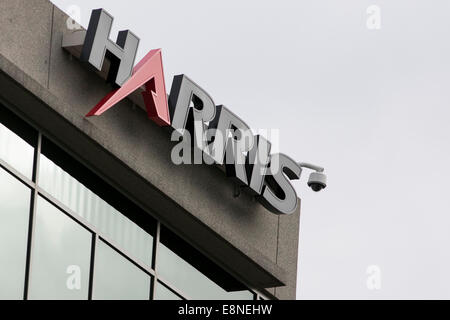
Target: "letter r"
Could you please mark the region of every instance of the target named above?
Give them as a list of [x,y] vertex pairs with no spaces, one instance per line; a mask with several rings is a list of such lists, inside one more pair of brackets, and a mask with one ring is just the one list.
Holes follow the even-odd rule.
[[109,39],[110,32],[112,27],[113,17],[102,9],[97,9],[92,11],[90,20],[81,56],[81,61],[87,61],[100,71],[103,67],[104,59],[108,53],[111,58],[111,65],[109,70],[108,79],[120,86],[121,86],[128,80],[132,73],[139,42],[139,38],[128,30],[120,31],[117,38],[117,42],[115,43]]

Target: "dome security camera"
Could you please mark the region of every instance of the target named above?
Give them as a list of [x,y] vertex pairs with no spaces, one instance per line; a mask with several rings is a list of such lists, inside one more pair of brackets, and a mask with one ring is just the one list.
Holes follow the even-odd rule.
[[308,184],[308,185],[313,191],[318,192],[325,188],[326,188],[327,182],[327,178],[325,174],[320,172],[312,172],[309,177]]
[[325,173],[323,173],[324,169],[324,168],[312,164],[306,163],[299,163],[299,167],[306,168],[314,170],[315,171],[310,174],[308,181],[308,185],[313,191],[318,192],[327,187],[327,177]]

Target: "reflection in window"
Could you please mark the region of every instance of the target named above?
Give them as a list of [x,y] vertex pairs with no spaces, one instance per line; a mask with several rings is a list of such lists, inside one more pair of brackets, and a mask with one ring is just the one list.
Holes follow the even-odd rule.
[[40,187],[95,227],[98,232],[118,247],[124,250],[133,257],[151,268],[152,251],[153,247],[153,237],[148,233],[113,207],[58,166],[44,155],[40,156],[40,168],[39,183]]
[[13,167],[25,176],[30,179],[32,178],[34,152],[34,148],[21,138],[2,124],[0,122],[0,159],[1,159]]
[[39,196],[37,204],[35,227],[33,239],[33,248],[31,266],[29,299],[88,299],[89,276],[92,239],[92,234],[76,222],[64,214],[44,199]]
[[104,242],[99,240],[96,247],[94,269],[93,299],[102,300],[148,300],[150,291],[150,276],[144,272]]
[[154,300],[182,300],[181,298],[170,290],[160,283],[158,282],[156,285],[155,295]]
[[194,299],[208,299],[215,300],[226,299],[249,300],[253,300],[253,294],[248,291],[244,291],[228,292],[226,291],[177,255],[161,243],[159,244],[157,261],[158,265],[158,270],[162,277],[180,290],[186,293],[189,298]]
[[0,300],[7,299],[22,299],[23,295],[25,272],[28,226],[30,207],[31,190],[17,180],[2,169],[0,169]]

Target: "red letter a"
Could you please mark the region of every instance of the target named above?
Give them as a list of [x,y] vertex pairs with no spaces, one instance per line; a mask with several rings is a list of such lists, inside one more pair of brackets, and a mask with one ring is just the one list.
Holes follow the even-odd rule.
[[170,125],[170,121],[164,77],[162,63],[161,49],[153,49],[134,67],[132,76],[124,83],[122,87],[112,92],[105,97],[86,115],[87,117],[100,115],[126,97],[137,89],[144,85],[146,90],[142,93],[147,110],[149,118],[156,122],[159,126],[166,126]]

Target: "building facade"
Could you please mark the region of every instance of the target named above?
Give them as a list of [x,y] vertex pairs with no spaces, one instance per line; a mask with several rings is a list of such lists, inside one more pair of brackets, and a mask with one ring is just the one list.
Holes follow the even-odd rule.
[[86,64],[79,61],[61,47],[63,35],[72,31],[66,28],[67,15],[47,0],[0,0],[0,271],[0,299],[295,299],[300,208],[290,215],[275,215],[255,200],[254,196],[245,190],[236,195],[234,182],[226,177],[218,166],[173,164],[170,157],[174,143],[170,140],[171,131],[149,121],[142,104],[127,98],[100,117],[86,119],[85,115],[112,87]]

